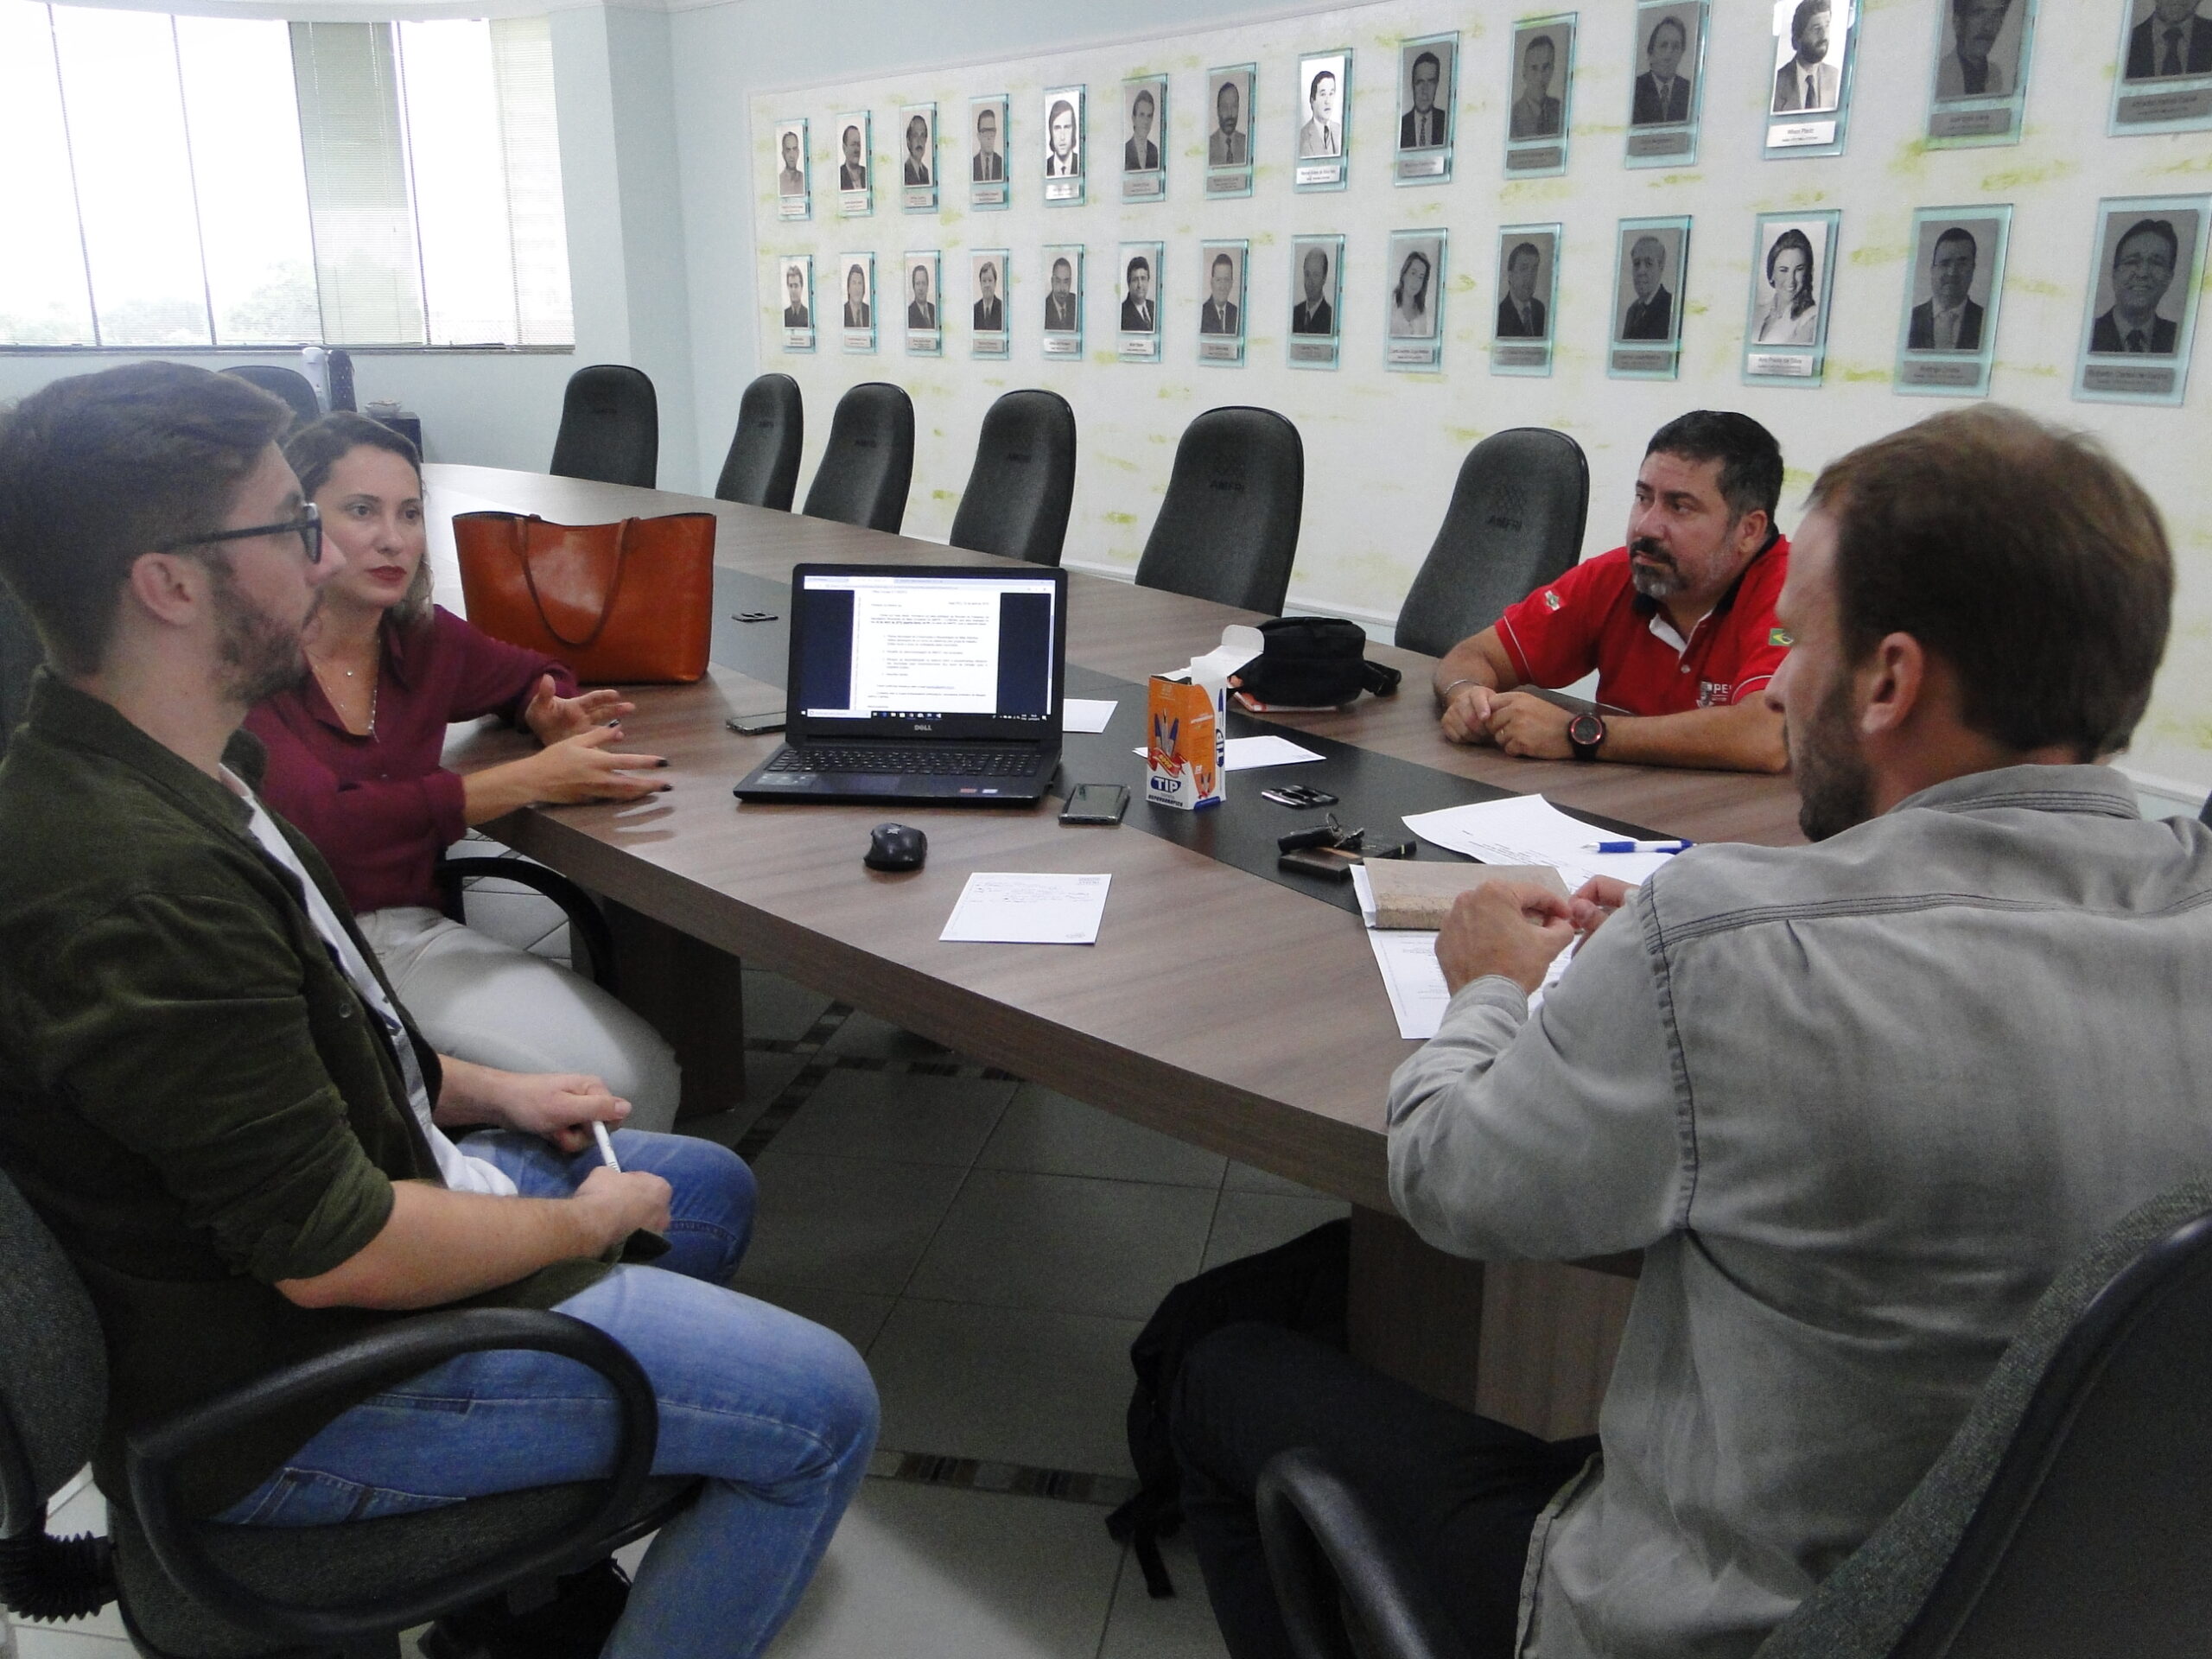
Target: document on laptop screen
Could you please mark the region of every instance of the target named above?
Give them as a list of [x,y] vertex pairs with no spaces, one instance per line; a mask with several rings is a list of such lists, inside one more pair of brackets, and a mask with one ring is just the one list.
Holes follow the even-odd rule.
[[[1048,702],[1052,582],[1017,578],[998,582],[952,579],[818,576],[809,578],[810,604],[823,620],[821,645],[832,650],[827,618],[841,612],[850,620],[841,674],[818,671],[812,638],[804,677],[810,696],[804,714],[813,719],[859,719],[884,715],[1007,715],[1042,716]],[[842,706],[824,706],[839,688],[846,700]]]

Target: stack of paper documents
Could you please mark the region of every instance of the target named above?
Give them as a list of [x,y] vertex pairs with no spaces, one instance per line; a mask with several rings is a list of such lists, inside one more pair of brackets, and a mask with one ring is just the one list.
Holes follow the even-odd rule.
[[[1394,866],[1395,861],[1382,861],[1376,864],[1354,866],[1351,877],[1370,944],[1402,1038],[1424,1041],[1436,1035],[1451,995],[1436,957],[1437,931],[1378,926],[1378,906],[1373,881],[1374,872]],[[1554,957],[1541,985],[1529,999],[1531,1012],[1540,1006],[1545,994],[1564,973],[1574,950],[1572,945]],[[1465,868],[1414,865],[1415,869]]]
[[1600,855],[1590,849],[1606,832],[1563,813],[1540,795],[1511,798],[1405,817],[1404,824],[1421,839],[1489,864],[1548,865],[1559,871],[1571,892],[1599,874],[1638,885],[1675,855],[1644,853]]

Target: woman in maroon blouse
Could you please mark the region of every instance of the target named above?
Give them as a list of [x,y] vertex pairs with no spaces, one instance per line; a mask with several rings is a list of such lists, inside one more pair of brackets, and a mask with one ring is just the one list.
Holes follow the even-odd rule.
[[[444,849],[476,825],[530,803],[637,799],[665,786],[639,772],[666,764],[656,756],[620,752],[620,718],[633,707],[611,690],[582,692],[560,662],[494,640],[430,601],[420,472],[413,446],[402,435],[357,415],[338,412],[294,434],[284,447],[306,495],[321,509],[326,550],[346,563],[327,586],[306,643],[310,673],[296,687],[256,706],[245,722],[270,750],[263,797],[324,854],[398,996],[440,1052],[512,1071],[589,1073],[632,1105],[628,1128],[664,1131],[674,1122],[679,1074],[669,1046],[638,1016],[578,975],[446,918],[435,868]],[[531,757],[461,775],[440,766],[448,724],[494,713],[533,733],[544,747]]]

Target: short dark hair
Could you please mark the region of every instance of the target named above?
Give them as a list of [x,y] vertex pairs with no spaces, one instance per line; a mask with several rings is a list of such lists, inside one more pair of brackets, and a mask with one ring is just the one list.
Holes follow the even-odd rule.
[[1945,242],[1964,239],[1974,251],[1978,262],[1979,243],[1974,233],[1963,226],[1955,225],[1948,227],[1940,233],[1931,251],[1931,263]]
[[1656,48],[1656,38],[1661,30],[1671,27],[1681,35],[1683,46],[1687,50],[1688,38],[1687,27],[1679,16],[1670,14],[1661,17],[1651,30],[1647,41],[1647,57]]
[[121,589],[135,561],[150,550],[219,529],[240,486],[291,421],[286,404],[235,376],[165,362],[145,362],[57,380],[23,398],[0,418],[0,575],[35,625],[49,662],[60,673],[79,677],[98,671],[114,631]]
[[1516,244],[1508,253],[1505,264],[1508,270],[1525,254],[1532,263],[1541,264],[1541,251],[1534,242],[1524,240]]
[[1309,81],[1308,94],[1309,103],[1321,79],[1325,79],[1334,81],[1338,79],[1336,72],[1332,69],[1325,67],[1317,71]]
[[1790,29],[1790,36],[1793,46],[1799,45],[1805,25],[1815,14],[1832,11],[1831,0],[1801,0],[1793,13]]
[[2121,252],[2128,242],[2140,235],[2147,233],[2163,239],[2168,246],[2171,264],[2177,267],[2180,263],[2179,239],[2175,226],[2167,219],[2145,218],[2133,224],[2113,245],[2113,260],[2115,270]]
[[2011,409],[1983,407],[1947,412],[1861,447],[1825,468],[1810,498],[1837,521],[1835,577],[1842,646],[1848,662],[1859,662],[1889,633],[1907,632],[1956,671],[1967,725],[2016,751],[2062,744],[2092,760],[2125,747],[2146,706],[2168,634],[2174,579],[2171,550],[2157,507],[2135,480],[2088,435],[2060,431]]
[[1131,103],[1131,110],[1133,113],[1139,105],[1152,105],[1156,114],[1156,100],[1152,90],[1148,87],[1140,87]]
[[1216,270],[1227,265],[1233,272],[1235,269],[1235,259],[1226,252],[1217,253],[1208,270]]
[[1149,275],[1151,268],[1148,261],[1143,255],[1138,255],[1132,257],[1126,267],[1126,275],[1134,276],[1141,268]]
[[1662,454],[1697,462],[1719,461],[1719,487],[1732,515],[1738,519],[1753,510],[1764,512],[1771,526],[1779,501],[1783,474],[1782,451],[1771,433],[1757,421],[1738,412],[1700,410],[1681,415],[1662,427],[1649,442],[1645,454]]
[[1437,71],[1440,82],[1441,79],[1441,66],[1440,58],[1433,52],[1423,50],[1413,61],[1408,70],[1408,79],[1416,79],[1421,65],[1425,62]]
[[[283,442],[284,455],[299,478],[302,495],[310,501],[321,492],[337,463],[356,448],[370,448],[398,456],[415,471],[418,493],[422,488],[421,461],[416,445],[402,433],[353,411],[338,410],[293,432]],[[415,626],[429,618],[433,576],[428,557],[420,562],[406,592],[392,613],[402,626]]]
[[1072,271],[1071,262],[1065,257],[1056,257],[1051,269],[1052,275],[1057,275],[1063,270],[1068,271],[1071,278]]

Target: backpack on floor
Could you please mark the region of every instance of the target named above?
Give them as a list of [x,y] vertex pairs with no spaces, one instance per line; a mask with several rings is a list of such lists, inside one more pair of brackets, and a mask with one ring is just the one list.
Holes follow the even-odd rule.
[[1169,1439],[1166,1407],[1185,1355],[1203,1337],[1229,1325],[1253,1322],[1277,1325],[1343,1349],[1346,1342],[1350,1223],[1337,1219],[1268,1251],[1224,1263],[1172,1288],[1132,1344],[1130,1357],[1137,1380],[1127,1415],[1128,1444],[1139,1483],[1138,1492],[1106,1518],[1110,1536],[1132,1546],[1152,1599],[1172,1597],[1175,1590],[1159,1553],[1158,1539],[1173,1535],[1180,1526],[1179,1475]]

